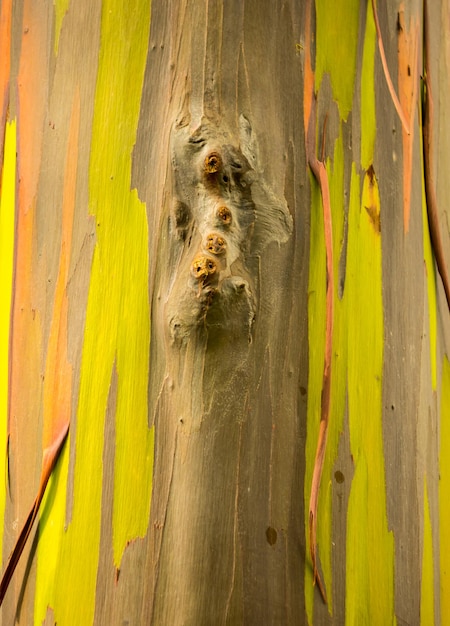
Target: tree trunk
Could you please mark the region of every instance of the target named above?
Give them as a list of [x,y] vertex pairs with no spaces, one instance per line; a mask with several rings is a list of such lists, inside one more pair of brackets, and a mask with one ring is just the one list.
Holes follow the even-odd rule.
[[[0,26],[0,88],[3,142],[0,217],[0,418],[0,520],[4,568],[38,489],[43,454],[62,420],[70,419],[70,433],[49,482],[39,517],[2,604],[2,624],[203,624],[447,624],[450,615],[449,474],[446,465],[450,444],[450,314],[430,239],[424,181],[427,162],[435,185],[444,261],[450,267],[450,232],[447,205],[450,128],[445,103],[449,101],[448,45],[449,11],[445,3],[429,3],[429,69],[423,71],[424,27],[422,3],[379,2],[379,44],[372,3],[347,0],[337,8],[319,0],[203,2],[199,0],[89,1],[2,0]],[[319,431],[329,419],[317,511],[317,563],[327,605],[312,580],[310,503]],[[431,124],[435,144],[422,140],[423,118],[432,88],[434,105]],[[332,221],[332,255],[324,233],[327,179]],[[323,163],[321,186],[310,171],[310,163]],[[329,416],[326,410],[326,375],[331,377]],[[324,358],[331,345],[329,372]]]

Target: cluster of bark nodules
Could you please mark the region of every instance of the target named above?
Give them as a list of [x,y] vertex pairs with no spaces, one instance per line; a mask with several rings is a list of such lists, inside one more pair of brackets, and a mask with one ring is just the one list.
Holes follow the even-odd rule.
[[240,140],[233,142],[230,134],[206,122],[192,132],[188,125],[182,123],[174,129],[172,139],[172,164],[174,183],[174,196],[170,220],[172,278],[170,282],[166,311],[172,339],[177,342],[185,342],[193,332],[208,331],[209,338],[215,332],[225,332],[230,335],[244,337],[250,341],[257,308],[257,293],[258,257],[262,242],[272,240],[285,241],[292,227],[288,208],[273,201],[273,196],[261,183],[257,168],[256,148],[248,121],[241,115]]

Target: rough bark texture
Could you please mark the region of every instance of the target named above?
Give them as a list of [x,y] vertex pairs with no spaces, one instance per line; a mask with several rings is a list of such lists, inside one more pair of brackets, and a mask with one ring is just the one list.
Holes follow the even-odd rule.
[[[303,19],[301,7],[266,5],[262,20],[260,3],[235,3],[205,7],[198,4],[154,7],[151,49],[156,46],[147,66],[144,106],[151,110],[158,92],[170,92],[169,105],[158,120],[142,117],[137,147],[165,144],[171,157],[156,174],[162,185],[150,183],[147,170],[135,160],[135,180],[149,207],[163,207],[150,216],[151,258],[158,258],[154,281],[150,404],[157,432],[152,517],[155,532],[148,560],[149,570],[155,573],[143,619],[159,623],[284,623],[297,620],[302,613],[303,575],[296,556],[302,552],[302,456],[294,451],[304,438],[307,350],[306,301],[308,233],[306,211],[301,209],[293,227],[295,209],[307,204],[302,118],[286,107],[287,126],[278,113],[281,101],[301,103],[301,60],[294,47],[279,45],[278,34],[284,32],[294,44],[294,24]],[[209,235],[223,239],[225,250],[210,250]],[[166,46],[158,49],[159,32],[172,32]],[[281,69],[289,63],[296,65],[296,79]],[[207,258],[215,265],[211,275],[200,266]],[[155,89],[158,75],[168,82]],[[172,69],[172,76],[162,70],[166,65]]]
[[[13,250],[14,274],[0,276],[1,295],[12,293],[10,325],[1,317],[1,464],[10,470],[0,482],[4,564],[33,501],[39,480],[43,441],[59,410],[47,398],[61,398],[71,415],[70,440],[50,482],[38,529],[22,557],[1,610],[2,623],[195,625],[240,624],[447,623],[450,606],[450,547],[445,530],[450,522],[450,475],[445,466],[450,450],[450,316],[431,252],[423,198],[420,99],[422,3],[380,2],[378,9],[387,62],[405,114],[411,119],[411,135],[405,134],[386,86],[370,3],[346,0],[338,11],[327,2],[256,0],[153,0],[151,7],[139,0],[57,2],[1,0],[0,103],[3,168],[12,181],[15,230],[6,235],[7,185],[2,178],[0,250]],[[327,591],[328,607],[312,584],[307,513],[319,425],[325,339],[325,250],[320,193],[307,165],[305,131],[312,110],[316,116],[316,156],[324,161],[329,179],[334,245],[334,322],[330,424],[318,508],[318,566]],[[445,3],[429,2],[437,196],[446,263],[450,266],[450,232],[447,204],[450,131],[445,103],[450,102],[449,10]]]

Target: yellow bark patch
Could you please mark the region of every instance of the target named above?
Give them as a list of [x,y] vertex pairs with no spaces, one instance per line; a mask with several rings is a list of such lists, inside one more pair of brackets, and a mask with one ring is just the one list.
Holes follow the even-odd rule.
[[361,202],[359,200],[359,178],[354,168],[352,174],[349,217],[348,258],[346,284],[349,320],[348,351],[348,405],[351,455],[355,466],[347,513],[346,576],[346,624],[355,626],[363,623],[384,624],[391,623],[394,607],[394,539],[387,522],[382,421],[382,384],[384,331],[383,323],[381,237],[367,208],[372,206],[371,213],[380,215],[380,202],[375,174],[372,170],[365,174]]
[[352,107],[356,67],[359,19],[359,0],[341,0],[338,7],[332,6],[326,2],[316,0],[316,91],[318,91],[324,74],[329,73],[334,97],[338,105],[341,119],[346,120]]
[[54,0],[55,14],[55,24],[54,47],[54,52],[56,57],[58,55],[59,43],[60,36],[63,20],[67,12],[69,5],[70,0]]
[[421,589],[421,606],[420,611],[421,625],[426,626],[435,623],[434,614],[434,571],[432,531],[428,493],[427,482],[425,477],[424,484],[424,490],[423,499],[424,497],[423,510],[424,519],[423,526],[423,541],[422,564]]
[[[120,0],[105,0],[102,7],[101,26],[101,42],[95,100],[90,162],[89,193],[90,211],[95,218],[97,243],[94,251],[87,307],[78,404],[75,427],[71,435],[75,438],[75,460],[72,516],[60,546],[51,596],[40,599],[39,606],[52,605],[56,622],[67,625],[93,624],[102,514],[103,469],[102,465],[106,410],[113,368],[117,373],[117,396],[115,420],[115,467],[113,492],[113,539],[111,568],[119,566],[126,545],[135,538],[145,535],[149,518],[153,456],[153,430],[147,427],[147,397],[150,332],[150,311],[148,293],[148,251],[146,210],[135,189],[131,189],[131,158],[136,136],[150,25],[150,4],[132,0],[125,5]],[[35,611],[36,623],[41,623],[44,615]]]
[[[0,221],[0,369],[0,524],[3,528],[7,478],[6,474],[7,464],[7,444],[9,399],[10,329],[14,251],[16,172],[16,121],[6,123],[3,160],[3,170],[1,174]],[[2,542],[0,548],[0,562],[2,559]]]
[[368,5],[366,20],[366,27],[364,37],[364,43],[361,78],[361,164],[364,169],[368,169],[374,158],[374,151],[376,131],[375,94],[374,72],[376,41],[376,29],[373,14]]
[[449,462],[450,454],[450,362],[446,356],[443,363],[441,395],[440,436],[439,471],[440,475],[439,488],[439,511],[440,547],[439,551],[440,557],[440,589],[441,623],[444,626],[450,625],[450,536],[449,532],[450,526],[450,466]]
[[422,178],[422,213],[423,235],[423,244],[425,267],[425,277],[427,288],[427,293],[428,307],[424,307],[427,312],[429,321],[429,342],[431,369],[431,378],[433,390],[436,390],[437,380],[437,293],[435,261],[431,242],[427,212],[424,182]]

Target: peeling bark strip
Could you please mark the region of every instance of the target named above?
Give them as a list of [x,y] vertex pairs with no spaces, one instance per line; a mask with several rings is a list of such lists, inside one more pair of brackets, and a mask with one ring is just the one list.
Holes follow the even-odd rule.
[[450,280],[446,265],[440,228],[436,192],[434,180],[433,151],[433,115],[434,109],[431,82],[431,72],[429,34],[429,22],[427,1],[424,1],[424,78],[423,119],[422,123],[423,141],[424,173],[425,188],[427,211],[431,240],[436,263],[443,285],[449,310],[450,312]]
[[[326,254],[326,276],[327,280],[326,297],[326,327],[324,365],[321,402],[321,413],[318,439],[313,471],[309,509],[309,534],[310,552],[313,570],[313,582],[318,585],[320,592],[325,603],[327,603],[326,591],[317,567],[317,512],[319,491],[325,455],[330,412],[331,384],[331,372],[334,304],[334,279],[332,233],[332,221],[328,177],[324,162],[318,160],[313,151],[313,143],[315,115],[311,116],[310,121],[310,127],[308,133],[308,162],[314,176],[319,184],[322,200]],[[315,114],[315,103],[313,100],[313,110]],[[323,157],[324,143],[322,149],[322,161]]]
[[385,53],[376,6],[375,0],[371,0],[374,19],[376,28],[379,50],[383,69],[386,81],[392,101],[402,123],[405,132],[409,135],[410,133],[410,121],[407,120],[401,104],[397,96],[390,74]]
[[2,603],[12,577],[31,531],[39,510],[46,488],[49,479],[58,459],[69,431],[69,422],[66,422],[61,429],[50,446],[44,450],[42,464],[42,471],[37,494],[27,518],[20,533],[3,574],[0,584],[0,607]]

